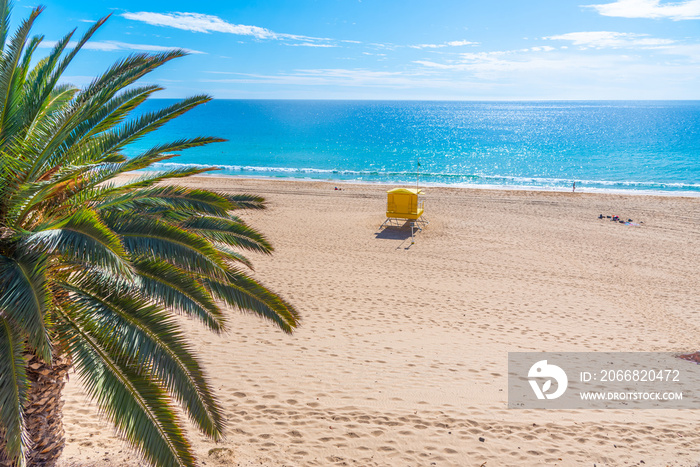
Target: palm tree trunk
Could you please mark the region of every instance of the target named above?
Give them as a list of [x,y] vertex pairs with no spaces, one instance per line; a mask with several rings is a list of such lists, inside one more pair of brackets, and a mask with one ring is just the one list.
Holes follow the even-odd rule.
[[[62,409],[64,404],[61,394],[68,377],[68,371],[71,366],[69,361],[55,355],[53,365],[48,365],[31,354],[27,368],[27,374],[30,384],[25,411],[25,421],[28,433],[32,443],[27,458],[27,465],[33,467],[50,467],[55,466],[64,448],[65,440],[62,417]],[[15,467],[14,463],[10,461],[3,455],[4,440],[0,435],[0,467]]]

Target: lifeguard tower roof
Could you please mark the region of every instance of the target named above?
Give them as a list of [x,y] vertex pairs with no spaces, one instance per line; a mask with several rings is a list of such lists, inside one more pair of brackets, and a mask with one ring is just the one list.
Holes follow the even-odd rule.
[[392,194],[410,194],[415,195],[422,194],[424,190],[420,189],[419,189],[397,188],[393,188],[395,189],[388,190],[387,193]]

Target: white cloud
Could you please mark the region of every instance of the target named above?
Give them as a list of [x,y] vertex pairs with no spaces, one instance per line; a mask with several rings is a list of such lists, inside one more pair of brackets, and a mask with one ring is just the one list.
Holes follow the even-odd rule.
[[415,61],[415,63],[437,71],[465,72],[477,78],[492,81],[499,81],[516,76],[520,73],[534,73],[546,76],[549,72],[575,75],[582,72],[590,73],[595,70],[609,70],[629,62],[632,58],[622,55],[614,55],[598,56],[565,54],[561,52],[554,52],[554,47],[544,51],[539,47],[514,50],[468,53],[460,54],[458,60],[448,60],[442,63],[433,61]]
[[460,46],[472,45],[476,45],[479,43],[463,40],[461,41],[451,41],[446,43],[447,46],[455,47]]
[[120,15],[126,19],[143,22],[151,25],[168,27],[195,32],[209,33],[216,32],[247,36],[251,36],[260,39],[287,40],[314,41],[327,41],[331,39],[319,38],[289,34],[277,33],[262,27],[230,23],[217,16],[188,12],[163,13],[147,12],[128,12]]
[[692,63],[700,63],[700,44],[676,44],[669,46],[660,48],[659,52],[663,54],[679,56],[686,59],[687,62]]
[[663,59],[652,63],[637,54],[628,54],[613,49],[594,54],[578,51],[539,47],[510,50],[439,55],[440,60],[413,62],[413,66],[402,66],[400,70],[381,70],[362,68],[305,69],[269,74],[211,71],[209,77],[201,80],[202,86],[229,97],[244,96],[269,97],[270,93],[280,97],[311,98],[321,95],[330,98],[377,98],[482,99],[642,99],[697,98],[700,80],[700,62],[681,58],[679,54],[699,56],[699,49],[680,50],[672,45],[653,51]]
[[427,44],[409,45],[408,47],[416,49],[433,49],[449,47],[457,47],[471,45],[477,45],[480,43],[464,40],[459,41],[452,41],[439,44]]
[[[191,49],[144,44],[135,44],[116,41],[94,41],[88,42],[83,46],[83,49],[101,51],[113,51],[128,50],[152,52],[164,52],[176,49],[183,50],[191,54],[205,54],[205,52]],[[38,46],[42,48],[52,48],[56,45],[56,41],[44,41]],[[72,48],[76,46],[78,42],[72,41],[68,43],[68,48]]]
[[606,31],[591,31],[589,32],[577,32],[545,37],[542,39],[571,41],[573,45],[579,46],[583,48],[653,48],[672,44],[676,41],[669,39],[654,38],[646,34],[625,33]]
[[618,0],[612,3],[592,5],[584,5],[587,7],[594,8],[602,15],[606,16],[632,18],[640,18],[659,19],[668,18],[676,21],[681,20],[687,20],[700,19],[700,0],[689,0],[673,3],[661,3],[660,0]]
[[322,43],[300,42],[302,43],[285,43],[284,45],[290,46],[305,47],[329,48],[333,48],[338,47],[338,45],[323,43]]
[[465,53],[459,54],[459,58],[455,60],[448,60],[442,63],[426,60],[413,61],[415,63],[433,70],[468,72],[481,79],[491,80],[496,73],[502,72],[521,71],[539,66],[547,68],[555,65],[559,59],[546,57],[551,52],[557,49],[547,46],[536,47],[513,50],[481,52]]
[[517,98],[523,98],[523,92],[535,92],[532,97],[540,96],[549,99],[565,98],[606,99],[662,99],[697,96],[700,71],[700,46],[682,46],[673,44],[655,48],[654,53],[660,60],[650,60],[637,54],[630,54],[609,50],[605,53],[592,53],[555,49],[544,53],[537,48],[460,54],[458,59],[437,60],[431,61],[425,60],[413,62],[441,77],[449,77],[453,80],[477,80],[497,86],[503,97],[513,90]]
[[439,88],[447,85],[449,81],[436,78],[425,71],[412,73],[404,72],[377,71],[365,69],[303,69],[292,72],[273,75],[269,75],[227,72],[210,72],[208,73],[235,75],[235,78],[217,79],[204,79],[203,82],[216,83],[233,83],[242,84],[247,83],[303,86],[334,86],[357,87],[395,88],[408,89],[416,87],[423,88]]

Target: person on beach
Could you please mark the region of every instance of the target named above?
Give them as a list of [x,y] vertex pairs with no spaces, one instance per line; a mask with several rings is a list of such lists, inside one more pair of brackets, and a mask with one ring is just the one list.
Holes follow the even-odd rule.
[[574,193],[576,188],[576,184],[574,180],[573,184],[572,193]]

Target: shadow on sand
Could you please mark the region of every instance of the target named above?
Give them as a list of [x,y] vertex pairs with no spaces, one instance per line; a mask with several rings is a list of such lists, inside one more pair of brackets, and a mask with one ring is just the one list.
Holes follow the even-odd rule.
[[386,226],[376,233],[375,234],[375,238],[379,239],[400,240],[405,240],[411,238],[411,227],[410,222],[406,222],[401,226]]

